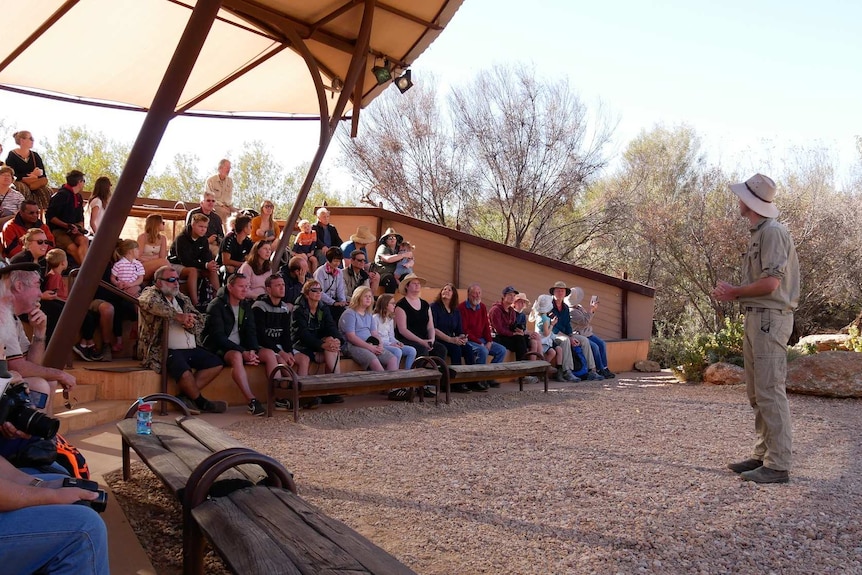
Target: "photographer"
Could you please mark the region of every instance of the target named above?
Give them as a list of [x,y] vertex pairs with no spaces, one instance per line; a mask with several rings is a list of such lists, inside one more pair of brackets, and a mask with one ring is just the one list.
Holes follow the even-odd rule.
[[[19,263],[0,268],[0,332],[0,347],[5,346],[9,369],[18,372],[33,390],[48,394],[48,399],[44,411],[49,415],[53,414],[52,398],[57,381],[66,390],[72,389],[76,384],[75,378],[62,370],[42,366],[47,325],[46,317],[39,307],[41,293],[39,267],[36,263]],[[28,340],[18,316],[26,313],[33,333],[32,341]]]
[[85,177],[80,170],[72,170],[66,176],[66,183],[51,197],[46,216],[47,222],[54,236],[56,247],[63,249],[73,257],[80,266],[88,250],[89,240],[85,234],[83,197],[80,192],[84,189]]
[[93,501],[99,497],[99,493],[75,487],[62,487],[62,480],[47,481],[25,474],[0,457],[0,556],[3,562],[3,572],[11,574],[43,573],[48,574],[100,575],[109,573],[106,525],[94,510],[84,505],[71,505],[79,501]]

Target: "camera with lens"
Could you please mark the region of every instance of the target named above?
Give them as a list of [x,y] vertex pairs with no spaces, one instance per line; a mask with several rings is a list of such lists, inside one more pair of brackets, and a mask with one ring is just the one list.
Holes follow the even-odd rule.
[[79,500],[75,504],[85,505],[90,507],[97,512],[101,513],[105,511],[107,504],[108,495],[106,491],[99,489],[98,484],[94,481],[76,478],[68,477],[63,479],[63,487],[76,487],[90,491],[96,492],[99,496],[94,500]]
[[60,421],[41,412],[34,408],[31,401],[29,387],[25,381],[9,385],[7,380],[0,375],[0,413],[0,424],[11,422],[18,430],[34,436],[50,439],[56,435],[59,429]]

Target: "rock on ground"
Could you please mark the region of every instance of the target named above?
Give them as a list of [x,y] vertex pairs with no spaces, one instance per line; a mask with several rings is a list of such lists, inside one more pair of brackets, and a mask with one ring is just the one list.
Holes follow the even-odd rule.
[[704,373],[704,383],[716,385],[736,385],[745,383],[745,372],[743,368],[733,364],[722,362],[718,362],[707,367]]
[[840,398],[862,398],[862,353],[846,351],[829,351],[800,357],[789,363],[786,388],[789,392]]

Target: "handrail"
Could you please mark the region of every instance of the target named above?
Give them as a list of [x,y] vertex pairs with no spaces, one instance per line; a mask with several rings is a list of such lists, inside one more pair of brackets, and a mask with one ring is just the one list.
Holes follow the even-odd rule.
[[[137,307],[138,305],[138,299],[117,288],[117,287],[110,283],[100,279],[99,285],[115,295],[133,304]],[[81,268],[75,268],[69,272],[70,284],[70,290]]]

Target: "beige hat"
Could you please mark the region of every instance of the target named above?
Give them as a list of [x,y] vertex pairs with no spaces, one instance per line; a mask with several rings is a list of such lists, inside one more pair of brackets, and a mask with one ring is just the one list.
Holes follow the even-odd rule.
[[574,287],[569,295],[564,298],[564,300],[567,306],[572,307],[576,306],[583,300],[584,294],[582,288],[578,287]]
[[406,295],[406,290],[407,286],[410,282],[414,280],[418,280],[421,286],[425,286],[427,283],[425,279],[412,273],[405,276],[400,282],[398,288],[399,292],[403,295]]
[[526,294],[522,292],[518,292],[516,296],[515,297],[515,301],[517,301],[521,300],[527,303],[530,301],[526,295]]
[[571,293],[571,289],[567,287],[566,283],[562,281],[558,281],[553,284],[553,286],[548,290],[550,295],[554,295],[554,290],[560,288],[566,290],[566,297]]
[[371,233],[368,226],[358,226],[356,233],[355,233],[350,236],[350,240],[355,243],[365,245],[371,244],[376,241],[376,237]]
[[758,173],[753,176],[741,184],[730,184],[730,189],[735,194],[752,210],[763,217],[774,218],[778,216],[779,212],[773,201],[776,194],[776,186],[774,181],[770,178],[764,175]]

